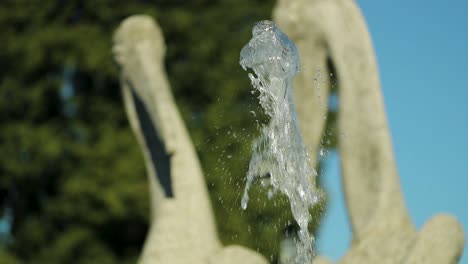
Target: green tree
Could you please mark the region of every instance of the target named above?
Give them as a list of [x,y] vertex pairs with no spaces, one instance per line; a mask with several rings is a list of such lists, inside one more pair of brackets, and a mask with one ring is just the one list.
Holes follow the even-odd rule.
[[250,156],[251,142],[257,134],[257,125],[265,121],[245,73],[238,64],[240,50],[250,37],[254,21],[270,18],[274,0],[208,0],[176,1],[172,0],[136,1],[9,1],[0,2],[0,27],[2,34],[0,53],[0,215],[4,215],[7,208],[14,212],[11,238],[0,247],[0,260],[24,263],[135,263],[148,227],[148,193],[142,156],[128,125],[121,101],[117,70],[111,57],[112,33],[120,22],[129,15],[142,13],[154,16],[163,30],[167,47],[166,67],[172,88],[201,160],[215,211],[222,241],[227,244],[238,243],[257,249],[274,261],[277,257],[279,240],[292,220],[287,201],[282,197],[269,201],[261,190],[254,189],[248,211],[240,210],[240,199],[244,186],[244,178]]

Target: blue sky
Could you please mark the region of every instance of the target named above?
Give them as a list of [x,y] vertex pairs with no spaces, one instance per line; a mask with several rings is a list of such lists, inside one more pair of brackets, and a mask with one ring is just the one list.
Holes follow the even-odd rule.
[[[467,72],[468,54],[468,0],[448,1],[404,1],[400,0],[386,1],[358,0],[372,36],[377,57],[388,118],[403,191],[413,221],[418,229],[432,216],[441,212],[447,212],[457,217],[464,227],[466,236],[468,229],[468,123],[468,76]],[[330,203],[317,244],[319,252],[335,260],[342,256],[348,246],[351,234],[348,227],[339,178],[338,156],[331,152],[326,167],[325,184],[330,194]],[[467,247],[460,263],[468,264]]]

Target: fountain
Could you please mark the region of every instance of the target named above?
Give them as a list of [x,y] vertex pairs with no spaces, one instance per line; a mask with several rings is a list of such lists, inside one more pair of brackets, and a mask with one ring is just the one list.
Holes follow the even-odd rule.
[[[249,188],[257,178],[271,187],[272,196],[276,191],[284,194],[291,200],[291,208],[301,230],[298,245],[304,252],[295,262],[311,260],[312,254],[310,234],[305,231],[309,217],[305,210],[319,199],[313,180],[315,174],[311,166],[315,159],[324,125],[324,109],[312,102],[318,98],[325,103],[330,87],[319,90],[314,89],[312,77],[305,71],[298,72],[298,52],[304,63],[325,70],[330,63],[336,71],[339,82],[339,129],[346,132],[346,138],[338,143],[342,166],[343,186],[353,238],[349,250],[339,262],[343,264],[388,263],[425,264],[458,263],[464,244],[463,229],[454,217],[443,214],[433,217],[419,230],[413,227],[401,191],[381,94],[377,68],[371,41],[363,18],[355,2],[348,0],[279,0],[273,15],[275,21],[295,42],[298,48],[271,22],[262,22],[254,28],[254,37],[242,51],[241,65],[254,71],[250,76],[254,86],[260,93],[260,101],[270,119],[270,123],[263,127],[261,135],[254,145],[254,153],[247,176],[247,183],[243,206],[247,205]],[[164,48],[161,31],[150,17],[135,16],[125,20],[115,34],[114,55],[121,68],[123,97],[130,124],[144,153],[151,195],[151,226],[140,260],[142,264],[163,263],[225,263],[262,264],[268,261],[256,252],[239,246],[222,246],[218,239],[213,215],[202,172],[192,144],[173,100],[163,66]],[[304,136],[303,140],[309,152],[305,151],[298,131],[292,102],[293,97],[297,107],[297,122]],[[314,257],[314,264],[332,263],[325,257]],[[296,88],[293,95],[291,81]]]
[[312,246],[313,238],[309,232],[308,225],[311,220],[309,209],[319,201],[318,191],[315,185],[315,178],[316,174],[301,137],[297,123],[293,100],[292,79],[299,71],[299,59],[297,49],[293,42],[271,21],[261,21],[256,24],[252,31],[253,37],[243,48],[240,55],[240,64],[245,69],[250,68],[254,71],[248,75],[254,88],[259,92],[259,100],[261,105],[270,119],[267,125],[262,126],[260,137],[253,144],[253,154],[249,166],[246,185],[241,205],[244,210],[247,206],[248,198],[248,191],[254,181],[258,178],[269,178],[262,184],[269,188],[269,197],[278,192],[288,197],[293,215],[300,229],[298,233],[296,263],[309,263],[314,255]]

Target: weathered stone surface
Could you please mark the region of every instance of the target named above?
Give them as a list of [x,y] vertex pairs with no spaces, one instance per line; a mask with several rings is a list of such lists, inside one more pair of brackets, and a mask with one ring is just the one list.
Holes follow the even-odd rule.
[[142,264],[232,263],[257,264],[268,263],[262,256],[251,250],[234,246],[223,248],[217,237],[213,213],[199,162],[193,146],[173,99],[166,76],[163,64],[165,49],[161,32],[152,19],[146,16],[134,16],[124,20],[115,34],[114,55],[121,68],[122,88],[126,111],[132,128],[143,151],[150,185],[151,201],[151,227],[140,260]]
[[324,111],[317,102],[327,102],[328,85],[322,85],[320,91],[314,85],[314,70],[319,67],[324,77],[330,75],[325,66],[328,58],[336,70],[339,85],[339,128],[342,135],[339,139],[343,184],[350,222],[353,234],[353,240],[349,250],[339,263],[457,263],[461,253],[464,241],[461,226],[453,217],[442,215],[436,216],[425,225],[418,233],[411,222],[402,196],[388,129],[375,57],[371,41],[363,18],[354,1],[348,0],[279,0],[274,12],[274,20],[296,44],[304,67],[295,81],[295,98],[300,126],[307,144],[312,151],[317,151],[324,124]]
[[258,264],[267,263],[263,256],[243,247],[235,245],[231,245],[224,248],[216,254],[210,258],[209,264],[219,264],[217,263],[226,264]]
[[333,262],[327,258],[323,256],[316,256],[313,261],[313,264],[330,264]]

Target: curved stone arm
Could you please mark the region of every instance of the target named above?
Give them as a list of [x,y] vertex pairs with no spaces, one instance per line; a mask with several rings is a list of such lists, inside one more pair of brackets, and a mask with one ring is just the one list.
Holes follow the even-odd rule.
[[[351,249],[341,263],[414,263],[415,255],[421,254],[427,244],[450,244],[455,245],[450,249],[442,248],[426,253],[434,255],[443,252],[451,254],[439,254],[445,256],[444,261],[429,261],[424,263],[455,263],[460,256],[464,238],[457,220],[447,221],[440,219],[446,216],[437,216],[429,223],[443,221],[449,225],[446,232],[431,230],[437,226],[429,224],[418,234],[410,221],[400,188],[380,87],[377,65],[370,38],[363,18],[354,0],[279,0],[273,15],[277,23],[297,45],[301,59],[315,67],[323,67],[327,59],[333,63],[339,83],[339,104],[338,123],[340,131],[344,136],[339,141],[344,192],[353,235],[353,241]],[[313,83],[313,72],[305,66],[295,84],[296,102],[301,129],[311,149],[318,149],[320,136],[324,126],[323,118],[312,118],[311,113],[318,107],[313,105],[317,95]],[[440,233],[439,237],[431,237],[441,243],[427,240],[427,233]],[[317,128],[305,128],[313,126]],[[319,110],[320,116],[323,111]]]
[[[387,126],[375,59],[367,30],[358,11],[345,6],[354,6],[353,1],[303,1],[280,1],[275,14],[278,23],[287,32],[292,31],[292,38],[296,41],[302,59],[315,66],[324,68],[327,59],[331,60],[336,69],[339,82],[339,129],[346,137],[339,142],[342,165],[344,187],[353,233],[357,239],[364,233],[368,223],[381,212],[392,210],[395,217],[407,216],[400,189]],[[296,86],[298,108],[305,109],[298,113],[300,121],[306,119],[317,106],[313,106],[315,98],[312,76],[313,72],[304,69]],[[317,150],[322,131],[311,134],[303,132],[305,138],[313,138],[313,148]],[[323,131],[324,123],[323,118],[314,118],[314,122],[304,122],[303,127],[320,127]],[[408,218],[399,220],[409,223]],[[391,207],[388,200],[392,200]],[[295,13],[292,9],[297,9]]]
[[122,89],[125,107],[132,128],[143,151],[150,185],[151,213],[151,226],[139,263],[185,264],[190,263],[228,263],[226,256],[236,255],[229,258],[246,263],[267,263],[265,259],[255,252],[241,247],[230,246],[223,249],[218,239],[212,210],[202,171],[192,143],[173,99],[165,73],[163,60],[165,48],[161,32],[152,19],[146,16],[134,16],[124,20],[114,35],[114,52],[115,58],[121,69]]

